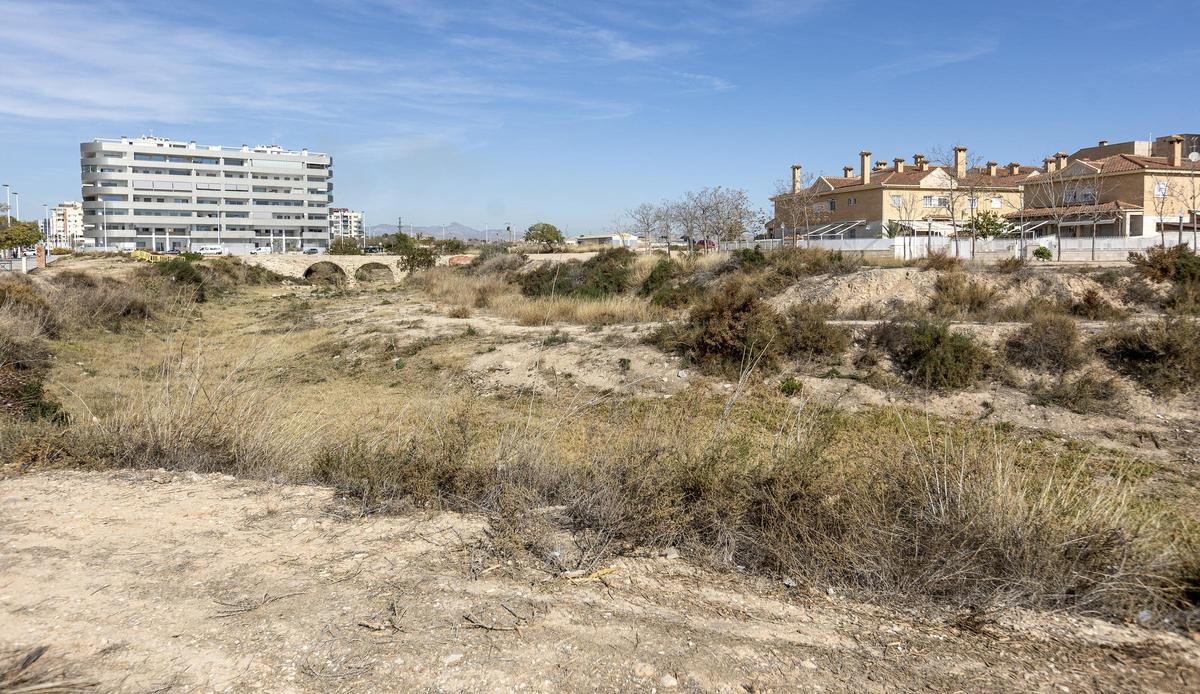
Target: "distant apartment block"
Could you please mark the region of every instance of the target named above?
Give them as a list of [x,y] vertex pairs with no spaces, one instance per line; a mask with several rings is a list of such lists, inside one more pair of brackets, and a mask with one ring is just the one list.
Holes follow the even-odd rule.
[[330,230],[333,238],[343,237],[361,241],[364,233],[363,220],[363,213],[359,211],[353,211],[346,208],[331,208],[329,212]]
[[185,250],[218,244],[234,254],[243,254],[262,246],[278,252],[328,248],[330,237],[329,207],[332,201],[332,160],[329,155],[274,146],[236,147],[205,145],[156,137],[98,139],[80,144],[85,245],[148,250]]
[[955,147],[951,160],[943,164],[933,164],[922,154],[913,155],[911,163],[902,157],[872,162],[870,151],[860,151],[857,175],[853,166],[844,166],[842,176],[819,176],[811,184],[805,185],[800,164],[792,166],[791,190],[773,197],[775,216],[767,225],[774,237],[820,240],[827,239],[872,238],[901,235],[950,235],[974,215],[986,210],[1000,216],[1022,207],[1022,186],[1041,170],[1014,162],[1002,166],[992,160],[981,166],[968,166],[967,147]]
[[47,239],[51,247],[74,248],[84,244],[84,220],[82,203],[75,201],[68,201],[56,206],[50,210],[49,225],[45,231]]

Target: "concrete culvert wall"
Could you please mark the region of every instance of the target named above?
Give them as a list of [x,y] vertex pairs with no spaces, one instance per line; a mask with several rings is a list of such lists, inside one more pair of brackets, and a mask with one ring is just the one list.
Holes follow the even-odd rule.
[[358,282],[365,283],[370,283],[393,282],[395,278],[391,270],[386,264],[371,262],[363,265],[358,268],[355,273],[355,278]]
[[341,267],[334,263],[326,261],[320,261],[307,268],[304,273],[304,278],[314,284],[328,284],[333,285],[346,283],[347,279],[346,273]]

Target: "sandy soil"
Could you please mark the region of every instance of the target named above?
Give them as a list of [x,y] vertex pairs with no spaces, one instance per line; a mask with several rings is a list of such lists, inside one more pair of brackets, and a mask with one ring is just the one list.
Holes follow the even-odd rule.
[[818,587],[793,587],[703,571],[669,552],[625,559],[574,578],[507,563],[488,551],[485,520],[460,515],[359,516],[325,489],[154,471],[106,473],[42,473],[0,481],[0,649],[50,646],[38,667],[60,669],[116,692],[217,691],[325,692],[574,690],[705,691],[1196,691],[1200,684],[1200,643],[1191,637],[1069,616],[1008,611],[973,617],[867,606]]

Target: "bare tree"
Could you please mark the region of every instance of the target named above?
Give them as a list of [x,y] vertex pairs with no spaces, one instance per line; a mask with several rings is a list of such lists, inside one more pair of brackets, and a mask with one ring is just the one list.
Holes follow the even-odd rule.
[[[1151,203],[1156,215],[1156,229],[1161,235],[1163,248],[1165,247],[1166,221],[1166,213],[1170,206],[1170,202],[1175,196],[1177,186],[1174,181],[1165,176],[1159,176],[1152,179]],[[1182,245],[1182,221],[1178,233],[1177,243]]]
[[642,203],[627,211],[626,215],[630,221],[630,227],[634,233],[646,239],[648,245],[652,242],[653,236],[658,228],[658,221],[661,215],[661,211],[658,206],[651,203]]
[[[960,254],[959,247],[959,238],[961,233],[968,233],[967,224],[960,223],[971,215],[977,204],[982,190],[982,178],[975,172],[982,160],[976,155],[968,155],[965,147],[957,146],[948,151],[942,148],[933,148],[931,161],[940,166],[950,181],[944,191],[942,207],[949,217],[954,236],[956,257]],[[974,239],[972,235],[972,257],[974,254]]]
[[815,186],[815,178],[810,174],[806,174],[801,180],[799,189],[794,191],[791,181],[781,180],[776,183],[775,207],[776,217],[784,226],[784,230],[791,228],[794,246],[798,245],[800,235],[797,230],[801,228],[808,229],[828,218],[828,214],[818,207],[820,195]]
[[[902,222],[907,221],[910,238],[910,246],[905,248],[905,257],[907,258],[910,248],[914,246],[916,237],[916,219],[921,206],[922,195],[915,191],[891,191],[887,203],[894,209]],[[887,230],[893,237],[903,233],[903,227]],[[927,254],[931,247],[931,237],[927,242]]]

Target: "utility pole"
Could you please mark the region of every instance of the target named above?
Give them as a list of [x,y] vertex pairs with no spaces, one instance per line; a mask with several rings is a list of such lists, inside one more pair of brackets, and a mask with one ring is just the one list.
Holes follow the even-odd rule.
[[9,184],[3,184],[6,195],[6,226],[11,226],[11,189]]

